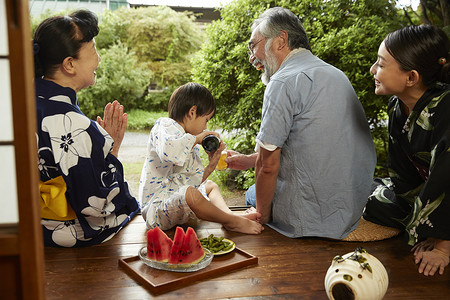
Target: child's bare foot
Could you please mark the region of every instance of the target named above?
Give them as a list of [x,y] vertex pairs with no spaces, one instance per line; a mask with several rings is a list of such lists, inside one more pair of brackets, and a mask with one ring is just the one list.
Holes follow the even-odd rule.
[[259,223],[261,217],[261,213],[257,212],[253,212],[255,213],[247,213],[242,215],[242,217],[246,218],[250,220],[255,221]]
[[243,217],[254,221],[259,222],[261,217],[261,213],[257,212],[255,208],[253,207],[252,207],[243,212],[235,212],[235,214]]
[[252,206],[250,207],[246,210],[245,209],[245,214],[253,213],[257,211],[255,207]]
[[264,229],[264,227],[259,223],[248,218],[244,216],[242,216],[234,215],[234,218],[227,224],[223,224],[223,225],[227,230],[239,232],[249,234],[260,234]]

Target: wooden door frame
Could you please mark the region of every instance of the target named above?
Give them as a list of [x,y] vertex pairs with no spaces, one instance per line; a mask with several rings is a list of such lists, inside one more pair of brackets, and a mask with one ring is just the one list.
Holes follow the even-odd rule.
[[20,264],[21,295],[23,299],[45,299],[45,277],[43,240],[40,214],[39,181],[37,168],[36,119],[34,80],[34,65],[32,52],[31,31],[28,0],[5,0],[6,7],[7,27],[8,34],[12,109],[14,133],[14,141],[18,206],[19,212],[18,235],[17,239],[11,239],[10,252],[16,248]]

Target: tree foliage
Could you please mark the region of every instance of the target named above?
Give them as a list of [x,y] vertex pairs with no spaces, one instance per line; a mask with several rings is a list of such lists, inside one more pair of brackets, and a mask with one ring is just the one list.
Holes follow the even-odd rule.
[[428,24],[432,24],[439,27],[450,27],[450,0],[421,0],[419,9],[421,10],[421,19],[422,23]]
[[402,8],[405,16],[408,20],[410,25],[427,24],[433,25],[443,29],[447,34],[450,38],[450,0],[421,0],[419,6],[416,11],[409,5]]
[[106,11],[100,24],[100,33],[96,40],[99,48],[107,48],[119,42],[125,44],[141,61],[146,62],[154,74],[153,83],[159,87],[174,87],[185,83],[189,80],[191,67],[190,60],[195,52],[199,50],[203,37],[203,32],[199,25],[195,23],[195,16],[188,12],[177,12],[164,6],[131,9],[123,8],[113,11]]
[[88,117],[92,118],[98,115],[103,117],[103,109],[106,103],[117,100],[129,110],[140,107],[140,103],[145,95],[149,82],[152,77],[152,72],[145,64],[139,61],[137,56],[129,50],[127,46],[120,43],[113,45],[109,48],[98,50],[101,59],[101,63],[97,71],[97,75],[96,84],[77,93],[80,100],[80,108]]
[[[193,61],[193,78],[211,90],[218,104],[215,121],[219,126],[229,131],[238,130],[237,141],[232,147],[241,151],[252,151],[255,137],[259,128],[263,95],[265,87],[260,80],[260,74],[248,63],[247,44],[251,34],[250,27],[254,19],[268,8],[276,6],[286,7],[299,16],[309,37],[313,53],[322,59],[344,71],[352,83],[364,107],[375,138],[385,140],[385,125],[387,98],[374,95],[373,77],[369,72],[370,67],[376,59],[379,45],[387,33],[402,26],[394,1],[386,0],[331,0],[327,1],[317,0],[306,1],[294,0],[236,0],[225,7],[221,12],[222,20],[217,21],[207,27],[207,41]],[[386,163],[386,144],[382,142],[377,144],[380,168]]]

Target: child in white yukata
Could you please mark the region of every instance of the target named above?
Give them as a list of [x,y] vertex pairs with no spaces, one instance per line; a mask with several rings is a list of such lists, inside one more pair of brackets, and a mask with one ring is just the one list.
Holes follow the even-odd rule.
[[208,153],[209,163],[204,169],[199,152],[201,143],[204,137],[211,134],[218,136],[215,132],[206,130],[207,122],[214,116],[216,107],[213,97],[205,87],[196,83],[188,83],[176,89],[170,99],[168,107],[169,113],[169,118],[159,118],[151,131],[148,142],[146,158],[141,175],[139,190],[139,200],[142,204],[142,215],[146,222],[148,228],[159,227],[165,231],[177,225],[186,223],[190,218],[197,217],[204,220],[220,223],[228,230],[251,234],[258,234],[263,230],[263,226],[258,222],[260,213],[252,212],[242,215],[232,213],[222,197],[218,185],[207,179],[214,170],[225,147],[222,141],[216,152]]

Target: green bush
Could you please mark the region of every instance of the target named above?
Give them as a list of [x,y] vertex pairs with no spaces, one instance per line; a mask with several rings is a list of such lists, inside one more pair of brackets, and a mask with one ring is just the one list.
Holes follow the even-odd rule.
[[127,112],[127,128],[130,130],[143,130],[150,131],[158,119],[162,117],[167,117],[168,115],[167,111],[147,111],[139,109],[135,109]]
[[141,109],[158,111],[163,110],[167,111],[168,107],[168,103],[171,95],[174,89],[175,88],[165,88],[163,91],[159,92],[148,92],[143,99],[142,103],[139,106]]
[[194,22],[195,16],[188,12],[177,12],[165,6],[157,6],[155,7],[129,8],[121,8],[114,11],[106,11],[100,24],[100,32],[96,40],[99,48],[107,48],[117,43],[123,43],[139,57],[140,61],[147,62],[154,75],[152,81],[160,89],[167,87],[171,88],[176,87],[189,81],[191,68],[190,59],[199,48],[203,40],[203,32],[199,24]]
[[152,77],[151,71],[124,45],[119,43],[107,49],[100,49],[99,53],[101,60],[97,73],[97,79],[96,84],[86,89],[81,90],[78,94],[80,101],[80,108],[88,117],[93,118],[98,115],[103,116],[103,108],[109,102],[117,100],[129,110],[139,107],[139,103],[144,95],[146,91],[149,81]]

